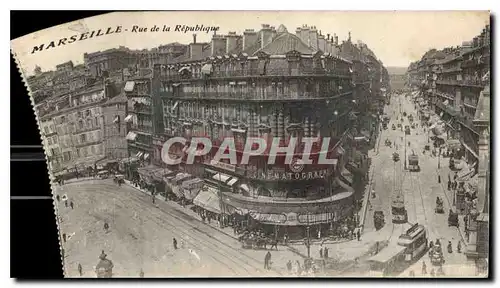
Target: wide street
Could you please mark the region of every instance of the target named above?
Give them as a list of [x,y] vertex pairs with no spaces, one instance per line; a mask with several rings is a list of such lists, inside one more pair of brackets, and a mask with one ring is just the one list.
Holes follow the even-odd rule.
[[[92,180],[57,186],[55,192],[60,195],[66,194],[75,205],[74,209],[65,206],[63,200],[57,204],[62,218],[61,225],[68,238],[63,245],[65,252],[65,265],[67,276],[78,276],[78,263],[83,267],[83,277],[95,277],[94,267],[98,261],[102,249],[114,263],[113,273],[115,277],[137,277],[142,269],[146,277],[183,276],[280,276],[276,271],[267,271],[263,269],[264,256],[267,251],[261,250],[243,250],[237,240],[227,235],[189,215],[174,209],[173,203],[158,201],[153,205],[151,197],[127,185],[119,187],[110,180]],[[172,243],[173,237],[177,238],[179,249],[175,250]],[[104,227],[105,220],[110,225],[109,232],[105,234]]]
[[[444,252],[446,262],[443,268],[446,275],[462,275],[463,271],[456,267],[462,267],[466,262],[465,254],[455,253],[458,241],[463,241],[457,228],[448,226],[448,212],[452,203],[452,199],[446,195],[444,190],[448,175],[441,175],[442,184],[438,183],[438,157],[432,157],[430,152],[422,153],[426,145],[430,145],[432,150],[432,141],[428,139],[428,130],[424,131],[417,116],[417,112],[411,98],[398,95],[392,97],[390,106],[386,106],[385,113],[392,118],[387,129],[382,131],[379,150],[371,155],[373,165],[372,188],[377,197],[370,199],[371,206],[365,222],[365,231],[374,231],[373,222],[373,212],[379,210],[384,211],[387,227],[377,232],[385,233],[388,240],[396,238],[413,224],[418,223],[426,226],[429,242],[439,239],[446,249],[448,241],[452,242],[454,253],[450,254]],[[408,224],[391,224],[391,198],[398,191],[402,191],[405,201],[405,207],[408,213]],[[392,130],[392,124],[401,123],[403,127],[410,124],[408,118],[404,117],[404,122],[400,122],[403,112],[414,115],[413,116],[419,128],[411,129],[411,135],[407,135],[399,128]],[[414,152],[419,158],[420,172],[411,172],[405,169],[405,149],[406,145],[406,158]],[[431,268],[429,259],[426,253],[421,259],[406,270],[401,276],[407,276],[411,269],[417,276],[421,273],[422,261],[426,261],[428,274]],[[444,214],[435,214],[436,196],[444,200]],[[392,159],[392,154],[396,151],[400,156],[400,161],[395,163]],[[393,143],[392,147],[385,146],[384,142],[387,138]],[[447,159],[441,159],[441,166],[447,166]],[[390,245],[397,245],[392,240]],[[462,242],[462,250],[466,247]]]

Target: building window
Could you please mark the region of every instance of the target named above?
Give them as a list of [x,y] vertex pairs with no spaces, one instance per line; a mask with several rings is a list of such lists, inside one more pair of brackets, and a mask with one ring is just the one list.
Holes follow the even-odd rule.
[[83,120],[79,120],[78,124],[79,128],[79,129],[83,129],[84,127],[84,125]]
[[57,144],[58,140],[57,142],[57,137],[55,137],[57,136],[53,137],[53,143],[56,144]]
[[49,134],[49,130],[48,127],[44,127],[44,130],[46,134]]
[[81,134],[80,137],[80,143],[85,143],[86,141],[86,134]]

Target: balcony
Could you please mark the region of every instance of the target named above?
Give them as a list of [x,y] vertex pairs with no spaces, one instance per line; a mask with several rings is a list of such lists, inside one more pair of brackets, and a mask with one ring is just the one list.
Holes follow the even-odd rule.
[[[248,78],[276,76],[293,77],[324,77],[347,78],[351,78],[353,74],[348,71],[341,71],[337,70],[329,71],[322,69],[270,69],[264,74],[262,69],[246,69],[244,70],[220,71],[214,71],[209,74],[194,73],[190,75],[171,74],[169,75],[159,75],[163,80],[172,81],[203,79],[210,78],[210,79],[227,78],[231,78],[235,79],[240,78]],[[206,75],[205,78],[202,76]]]
[[452,68],[442,69],[441,74],[448,73],[453,73],[462,71],[461,67],[450,67]]
[[149,115],[152,114],[152,106],[135,106],[137,107],[133,107],[130,109],[132,113],[147,114]]
[[333,99],[352,94],[352,90],[342,93],[338,91],[333,91],[331,92],[301,92],[290,94],[271,92],[267,93],[245,92],[198,92],[200,93],[192,92],[183,92],[179,93],[165,92],[160,95],[163,97],[171,98],[194,99],[226,100],[229,101],[260,101],[258,102],[267,101],[305,101],[314,100]]
[[453,101],[455,100],[454,96],[453,96],[449,94],[437,91],[435,92],[434,92],[437,96],[448,99]]
[[477,105],[477,101],[466,99],[465,100],[463,103],[465,106],[476,109]]
[[151,134],[153,130],[153,126],[143,125],[131,125],[129,129],[141,132]]
[[477,79],[469,79],[467,80],[437,80],[436,82],[437,84],[455,86],[464,86],[479,87],[483,87],[488,85],[490,84],[486,81],[484,81]]

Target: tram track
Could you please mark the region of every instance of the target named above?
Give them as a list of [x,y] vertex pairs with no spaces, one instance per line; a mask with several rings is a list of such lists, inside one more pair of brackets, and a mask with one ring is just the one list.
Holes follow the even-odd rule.
[[[255,264],[250,264],[247,260],[259,261],[228,244],[216,238],[194,225],[167,210],[160,210],[152,209],[155,211],[155,217],[167,226],[171,228],[172,233],[176,233],[182,236],[182,239],[198,249],[204,253],[207,253],[206,248],[207,248],[211,251],[220,251],[222,246],[235,253],[230,255],[222,253],[215,253],[217,254],[210,253],[211,258],[227,267],[232,271],[235,270],[227,263],[232,263],[236,264],[236,267],[242,268],[245,272],[245,274],[238,274],[244,276],[249,275],[253,275],[257,272],[264,274],[264,270],[260,268],[260,262],[258,268]],[[167,220],[168,218],[161,217],[163,213],[167,214],[172,217],[181,222],[192,230],[204,235],[210,239],[210,241],[202,241],[205,248],[189,240],[193,238],[186,232],[181,231],[173,221]],[[218,260],[214,255],[221,256],[230,261],[226,262]],[[149,202],[141,198],[140,195],[134,195],[134,197],[140,201]],[[244,266],[248,266],[254,269],[254,271],[249,270]],[[235,255],[245,255],[246,257],[237,256]],[[274,272],[279,274],[279,272],[275,271]]]
[[[260,268],[262,264],[257,260],[249,256],[228,244],[216,238],[194,225],[174,214],[163,209],[157,210],[157,207],[150,207],[148,213],[142,213],[140,218],[146,218],[141,221],[150,221],[167,230],[179,240],[183,241],[196,251],[201,252],[217,263],[226,268],[237,276],[244,276],[260,274],[265,276],[265,272]],[[117,193],[113,187],[109,187],[115,198],[130,208],[141,210],[142,208],[136,204],[141,203],[148,205],[152,204],[142,196],[132,192],[127,193],[127,197],[131,197],[133,201],[127,200],[125,204],[120,193]],[[195,242],[189,232],[191,230],[204,235],[199,242]],[[109,191],[103,191],[96,189],[93,193],[105,194],[109,197]],[[169,216],[181,222],[181,226],[164,216]],[[230,254],[221,252],[225,249],[229,252],[235,252]],[[135,203],[135,205],[130,205],[130,202]],[[247,256],[242,258],[242,255]],[[272,271],[278,273],[277,271]]]

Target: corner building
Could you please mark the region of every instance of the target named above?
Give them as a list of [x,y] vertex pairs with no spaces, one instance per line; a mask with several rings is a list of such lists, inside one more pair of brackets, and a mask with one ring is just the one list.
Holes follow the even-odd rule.
[[[179,136],[189,138],[193,136],[208,136],[214,145],[209,155],[201,156],[186,146],[174,146],[169,152],[185,161],[189,153],[195,153],[195,165],[180,163],[181,170],[203,179],[205,183],[199,194],[215,191],[212,203],[194,203],[216,214],[235,215],[250,218],[249,223],[257,222],[266,230],[274,229],[280,235],[286,232],[304,236],[308,226],[313,227],[312,234],[318,229],[327,230],[330,224],[350,214],[353,206],[352,187],[340,176],[346,162],[344,148],[350,127],[349,115],[353,109],[352,63],[327,51],[336,51],[338,47],[332,38],[319,35],[315,27],[302,26],[293,35],[282,25],[277,29],[264,24],[260,31],[247,30],[242,37],[231,32],[227,35],[214,35],[211,43],[196,43],[196,35],[186,54],[173,61],[172,65],[154,65],[153,88],[154,97],[161,97],[163,103],[164,133],[165,138]],[[306,166],[297,160],[303,157],[304,145],[296,145],[294,159],[290,165],[285,164],[285,154],[277,154],[275,164],[267,164],[270,156],[269,147],[263,155],[250,157],[248,165],[239,165],[247,137],[262,137],[270,144],[274,136],[280,138],[282,146],[287,146],[291,137],[316,137],[320,140],[313,147],[309,157],[314,163]],[[214,162],[214,156],[223,139],[228,137],[235,139],[238,163]],[[335,159],[336,165],[319,165],[318,158],[321,152],[329,159]],[[321,151],[323,137],[332,137],[327,150]]]

